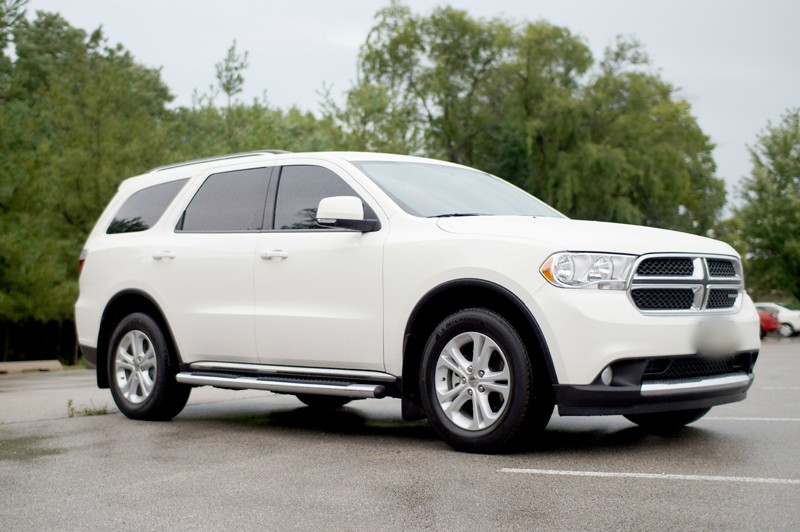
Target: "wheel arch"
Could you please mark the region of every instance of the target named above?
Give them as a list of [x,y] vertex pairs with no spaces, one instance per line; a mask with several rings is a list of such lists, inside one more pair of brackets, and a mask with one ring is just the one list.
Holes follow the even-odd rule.
[[109,388],[108,373],[108,357],[109,343],[116,327],[123,318],[131,313],[142,312],[152,317],[163,330],[170,349],[175,354],[180,364],[181,358],[172,331],[161,308],[149,294],[139,290],[125,290],[115,295],[109,302],[104,309],[100,324],[97,349],[97,383],[100,388]]
[[547,378],[543,383],[552,386],[558,384],[557,377],[548,347],[537,321],[523,302],[512,292],[504,287],[493,282],[480,279],[460,279],[446,282],[432,289],[421,298],[409,316],[404,333],[402,381],[403,418],[408,419],[419,419],[424,416],[420,401],[419,381],[418,377],[424,348],[428,338],[436,326],[445,318],[451,314],[465,308],[480,307],[495,311],[509,321],[521,337],[527,349],[532,362],[539,370],[538,375],[546,374]]

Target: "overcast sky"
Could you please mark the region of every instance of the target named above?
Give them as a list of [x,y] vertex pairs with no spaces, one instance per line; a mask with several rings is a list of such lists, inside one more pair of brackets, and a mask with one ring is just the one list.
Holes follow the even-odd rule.
[[[800,2],[789,0],[601,0],[462,0],[458,1],[407,0],[414,13],[428,14],[433,7],[448,3],[477,17],[501,16],[517,22],[545,19],[583,37],[598,57],[618,34],[636,36],[645,46],[654,64],[664,79],[682,90],[680,95],[689,101],[700,125],[717,146],[714,153],[719,176],[727,180],[730,200],[741,177],[749,174],[751,167],[748,148],[770,120],[776,124],[786,109],[800,106]],[[214,3],[195,0],[30,0],[29,11],[43,10],[60,12],[72,25],[90,31],[101,25],[111,43],[122,43],[141,64],[162,68],[162,76],[176,98],[176,105],[190,105],[194,89],[205,90],[214,80],[214,65],[220,61],[235,38],[239,49],[250,52],[242,99],[249,101],[266,91],[268,102],[279,107],[297,106],[317,112],[323,83],[333,86],[333,95],[339,100],[355,78],[358,49],[373,24],[375,12],[389,1],[349,0],[284,0],[280,1],[228,0]]]

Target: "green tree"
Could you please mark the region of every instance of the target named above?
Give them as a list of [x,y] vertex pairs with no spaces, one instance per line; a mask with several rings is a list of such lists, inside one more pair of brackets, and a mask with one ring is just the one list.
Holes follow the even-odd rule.
[[[403,3],[395,1],[377,13],[375,24],[361,50],[359,63],[360,81],[349,91],[346,108],[331,116],[358,146],[369,149],[389,145],[397,151],[417,152],[477,167],[505,177],[573,217],[652,225],[705,234],[712,229],[725,202],[724,182],[716,177],[711,144],[675,88],[652,72],[645,53],[636,41],[620,39],[597,64],[584,40],[565,29],[543,22],[515,25],[502,19],[477,19],[451,7],[436,8],[427,16],[417,16]],[[421,146],[407,139],[423,139]]]
[[120,46],[109,46],[100,29],[90,35],[69,25],[60,15],[39,12],[32,22],[19,17],[12,31],[16,54],[7,72],[3,86],[0,125],[3,141],[0,153],[0,223],[3,231],[0,246],[0,320],[15,322],[26,319],[69,321],[77,293],[76,272],[77,258],[85,238],[122,179],[163,162],[165,151],[163,124],[170,95],[157,70],[142,67]]
[[800,301],[800,108],[787,111],[776,126],[769,122],[766,129],[758,138],[756,145],[750,149],[753,165],[752,175],[744,180],[742,194],[743,204],[737,211],[735,217],[739,219],[739,229],[742,236],[741,241],[746,243],[746,256],[751,283],[761,293],[774,292],[791,296]]
[[[319,119],[312,113],[293,107],[287,110],[277,109],[269,104],[265,94],[248,104],[235,98],[242,90],[248,65],[248,52],[238,53],[235,40],[222,61],[216,64],[216,84],[209,87],[209,92],[202,94],[195,90],[192,107],[180,107],[169,115],[170,140],[170,151],[169,160],[176,161],[259,149],[283,149],[291,151],[306,151],[327,150],[347,147],[343,132],[335,123],[331,115]],[[222,108],[216,106],[215,99],[220,94],[226,94],[226,105]],[[329,98],[325,98],[330,110],[335,106]]]

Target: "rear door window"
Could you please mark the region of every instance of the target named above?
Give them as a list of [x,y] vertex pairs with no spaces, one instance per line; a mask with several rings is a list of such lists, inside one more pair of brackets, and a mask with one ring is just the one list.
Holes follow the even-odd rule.
[[187,232],[242,232],[259,231],[263,226],[264,212],[271,168],[257,168],[213,174],[207,178],[186,209],[177,230]]

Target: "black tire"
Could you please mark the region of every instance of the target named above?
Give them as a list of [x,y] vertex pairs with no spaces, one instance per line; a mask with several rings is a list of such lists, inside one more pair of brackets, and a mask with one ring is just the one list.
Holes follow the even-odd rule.
[[[460,310],[444,319],[431,334],[424,350],[420,373],[420,387],[422,403],[430,422],[440,437],[456,450],[467,452],[492,453],[509,450],[526,436],[544,429],[553,411],[552,392],[548,381],[538,374],[540,364],[532,364],[523,341],[511,324],[495,312],[480,308]],[[458,345],[460,365],[457,372],[445,360],[456,361],[452,354],[454,345]],[[439,398],[441,393],[446,397],[453,396],[448,413]],[[474,353],[477,341],[483,344],[485,356],[480,357]],[[505,391],[496,391],[505,381],[509,385]]]
[[351,402],[354,399],[347,397],[331,396],[312,394],[297,394],[296,397],[307,406],[316,409],[328,409],[330,410],[339,408]]
[[790,323],[781,323],[779,330],[779,334],[784,337],[789,338],[794,336],[796,332],[793,327]]
[[761,339],[765,338],[767,333],[766,332],[762,327],[760,330],[760,337]]
[[647,431],[659,434],[665,434],[675,432],[681,429],[685,426],[701,418],[710,411],[710,407],[697,409],[645,414],[625,415],[624,417]]
[[176,382],[175,376],[178,371],[178,362],[176,357],[171,351],[164,333],[158,323],[148,315],[143,313],[134,313],[123,318],[117,326],[111,338],[108,354],[108,378],[113,398],[120,411],[129,418],[141,420],[170,420],[182,411],[189,397],[191,386]]

